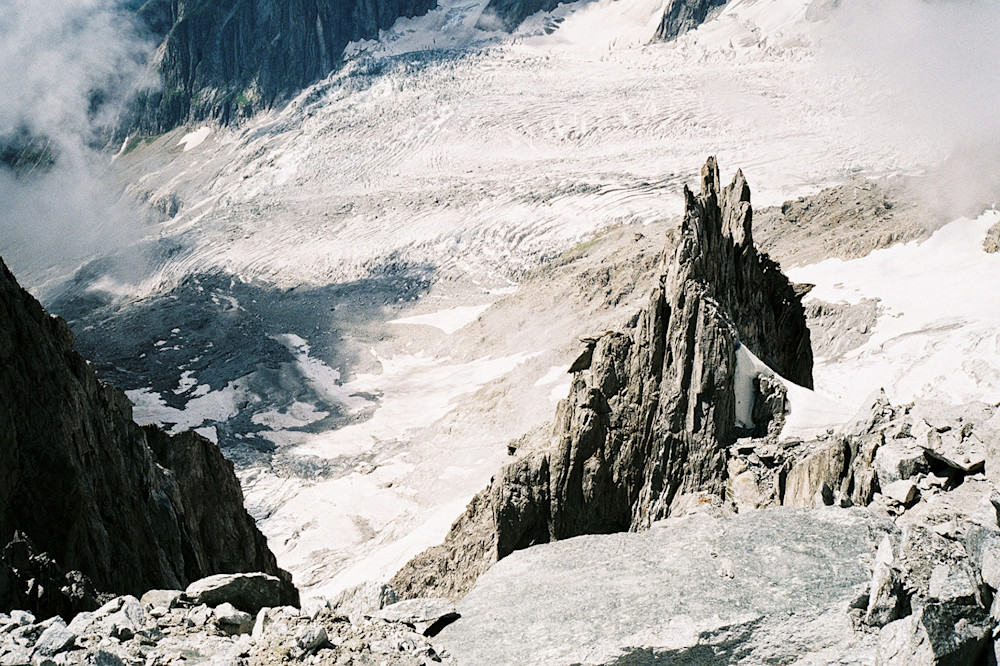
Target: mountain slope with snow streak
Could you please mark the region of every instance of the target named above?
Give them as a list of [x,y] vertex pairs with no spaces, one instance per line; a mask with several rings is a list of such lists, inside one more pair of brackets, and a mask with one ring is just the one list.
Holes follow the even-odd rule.
[[179,129],[122,151],[112,166],[131,194],[161,210],[161,219],[129,250],[92,262],[63,281],[35,284],[72,321],[82,346],[104,375],[131,392],[140,418],[209,433],[236,462],[251,510],[284,565],[309,594],[328,595],[363,579],[386,578],[412,555],[440,540],[469,497],[484,486],[505,455],[507,442],[544,425],[569,387],[564,370],[579,351],[577,338],[617,327],[647,293],[647,281],[682,209],[681,190],[710,153],[726,168],[745,170],[759,206],[810,193],[857,172],[868,176],[915,171],[944,157],[935,136],[914,135],[903,145],[864,109],[855,86],[818,68],[816,2],[734,0],[712,21],[668,44],[651,43],[663,6],[651,0],[602,0],[562,5],[550,13],[529,17],[511,37],[475,28],[486,2],[448,0],[423,17],[399,20],[376,41],[351,44],[348,65],[282,107],[230,128],[197,126]]

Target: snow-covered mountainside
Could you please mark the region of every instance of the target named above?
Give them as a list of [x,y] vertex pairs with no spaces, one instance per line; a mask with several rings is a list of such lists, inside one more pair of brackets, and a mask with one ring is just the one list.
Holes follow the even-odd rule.
[[[669,43],[653,42],[665,8],[660,0],[599,0],[570,4],[528,18],[511,36],[481,28],[485,0],[441,0],[437,8],[345,48],[346,67],[302,92],[294,101],[229,129],[207,123],[125,143],[111,166],[115,177],[159,215],[124,249],[60,271],[30,272],[27,281],[52,309],[71,321],[83,354],[134,400],[136,418],[206,434],[237,464],[249,507],[276,554],[307,594],[328,595],[362,580],[388,577],[413,555],[442,539],[450,524],[506,458],[508,442],[543,426],[569,388],[568,365],[580,351],[578,338],[616,328],[646,298],[660,251],[683,211],[682,185],[694,182],[707,154],[747,173],[758,207],[814,193],[849,177],[915,173],[944,159],[947,147],[937,135],[907,130],[904,142],[893,118],[869,114],[865,102],[881,95],[845,70],[829,70],[820,61],[832,5],[820,0],[732,1],[709,22]],[[813,299],[859,303],[881,299],[864,324],[859,347],[817,360],[816,395],[802,428],[844,423],[873,389],[886,385],[901,401],[917,396],[999,400],[1000,375],[993,296],[980,293],[999,260],[982,252],[982,238],[995,215],[953,223],[924,243],[900,246],[851,261],[799,267],[791,279],[815,284]],[[956,375],[952,330],[961,334],[964,371]],[[15,247],[1,250],[16,271],[20,258]],[[911,289],[919,279],[931,282],[914,301]],[[941,278],[946,261],[963,267]]]

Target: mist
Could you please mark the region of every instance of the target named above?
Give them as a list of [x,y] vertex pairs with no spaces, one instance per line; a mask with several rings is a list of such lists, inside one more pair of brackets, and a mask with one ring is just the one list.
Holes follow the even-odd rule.
[[940,162],[927,172],[921,193],[930,212],[940,218],[975,215],[1000,199],[1000,6],[995,0],[843,0],[828,14],[818,58],[822,73],[844,80],[844,97],[867,108],[876,129],[904,148],[916,142],[928,145]]
[[130,15],[110,0],[23,0],[0,3],[0,91],[0,143],[27,142],[53,159],[29,169],[0,166],[0,254],[26,287],[63,277],[88,258],[128,245],[142,227],[142,213],[122,201],[120,189],[110,178],[110,153],[101,150],[112,124],[132,94],[151,85],[144,63],[153,46]]

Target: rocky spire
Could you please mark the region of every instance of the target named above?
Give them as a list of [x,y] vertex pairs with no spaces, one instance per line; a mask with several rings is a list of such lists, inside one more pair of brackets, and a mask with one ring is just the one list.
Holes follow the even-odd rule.
[[[594,343],[590,363],[576,363],[570,396],[559,404],[550,440],[504,468],[474,508],[491,507],[493,535],[474,537],[489,558],[497,559],[526,546],[578,535],[640,529],[669,514],[678,501],[696,492],[724,495],[728,449],[750,424],[737,422],[737,396],[738,350],[742,346],[788,380],[812,387],[812,355],[801,295],[771,260],[753,247],[750,189],[739,171],[729,186],[721,187],[716,160],[710,157],[702,170],[699,195],[685,188],[685,213],[673,258],[654,285],[648,306],[638,316],[634,330],[604,334]],[[416,570],[433,565],[418,558],[409,572],[404,571],[393,583],[405,592]],[[456,526],[482,526],[484,520],[466,516]],[[447,557],[447,543],[434,557]],[[452,532],[457,544],[463,537]]]

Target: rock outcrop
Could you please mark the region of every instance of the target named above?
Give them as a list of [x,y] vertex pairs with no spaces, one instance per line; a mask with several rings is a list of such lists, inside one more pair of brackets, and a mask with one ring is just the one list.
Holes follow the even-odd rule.
[[860,510],[795,510],[780,508],[725,517],[697,514],[658,522],[643,533],[585,536],[519,551],[495,565],[457,606],[461,617],[442,631],[435,640],[462,664],[674,664],[873,663],[878,637],[855,630],[846,611],[858,588],[868,581],[871,558],[881,539],[896,531],[891,521]]
[[490,0],[477,24],[480,29],[513,31],[528,17],[538,12],[545,11],[552,11],[564,0]]
[[49,316],[32,296],[18,286],[5,264],[0,265],[0,610],[23,609],[45,617],[58,614],[65,617],[97,606],[101,593],[140,595],[152,588],[177,588],[209,574],[259,571],[280,577],[283,603],[295,603],[298,597],[287,573],[279,569],[265,539],[243,506],[243,496],[232,466],[214,444],[194,433],[170,436],[155,428],[142,428],[132,420],[131,405],[123,393],[98,381],[91,366],[73,350],[73,335],[63,319]]
[[674,39],[684,33],[696,28],[707,20],[715,10],[720,9],[727,4],[728,0],[668,0],[660,23],[655,34],[656,39],[667,41]]
[[418,557],[391,582],[401,595],[436,593],[460,597],[476,574],[519,548],[579,535],[642,529],[671,514],[672,507],[699,493],[721,497],[725,490],[728,450],[740,436],[767,431],[768,416],[759,407],[770,403],[753,379],[752,365],[761,361],[787,379],[807,387],[812,386],[812,357],[800,290],[788,281],[774,262],[757,251],[752,242],[750,191],[741,172],[723,189],[714,157],[704,166],[699,196],[685,189],[686,210],[674,259],[655,285],[647,309],[638,315],[633,331],[604,334],[594,342],[589,363],[578,363],[569,397],[559,405],[551,438],[506,466],[457,523],[445,545]]
[[436,0],[258,0],[250,3],[236,0],[148,0],[138,12],[153,31],[163,38],[154,63],[161,75],[161,86],[140,99],[135,118],[125,125],[153,135],[170,129],[184,122],[212,118],[226,123],[271,105],[321,78],[341,64],[344,47],[350,42],[377,37],[379,30],[390,28],[397,18],[417,16],[436,6]]
[[995,253],[1000,252],[1000,221],[989,228],[983,242],[983,248],[986,253]]
[[[325,608],[309,614],[291,606],[265,607],[252,615],[236,608],[247,585],[229,586],[235,597],[221,593],[208,603],[200,603],[177,590],[161,590],[138,599],[131,596],[115,597],[93,612],[79,613],[68,622],[57,616],[40,622],[30,613],[15,610],[8,615],[0,612],[0,664],[128,666],[179,664],[230,664],[244,666],[273,666],[292,663],[325,664],[397,664],[401,666],[423,666],[440,663],[455,663],[439,654],[407,616],[399,619],[361,619],[354,622],[337,612]],[[216,587],[214,583],[197,581],[192,585],[197,589]]]

